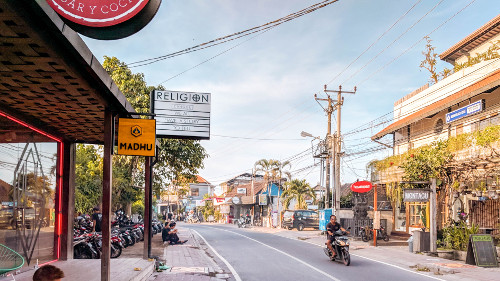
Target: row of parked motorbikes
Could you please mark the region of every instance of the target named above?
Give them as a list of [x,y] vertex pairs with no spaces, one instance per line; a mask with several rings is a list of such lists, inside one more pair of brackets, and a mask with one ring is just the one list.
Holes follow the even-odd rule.
[[[101,257],[102,247],[102,234],[96,232],[92,232],[92,222],[89,215],[84,215],[76,218],[74,224],[74,242],[73,240],[74,256],[75,259],[98,259]],[[120,256],[123,249],[134,245],[138,242],[144,240],[144,225],[142,221],[134,223],[120,211],[115,212],[116,220],[112,221],[111,242],[110,248],[111,254],[111,258],[116,258]],[[162,232],[163,224],[157,220],[153,220],[152,225],[152,234],[154,235]]]

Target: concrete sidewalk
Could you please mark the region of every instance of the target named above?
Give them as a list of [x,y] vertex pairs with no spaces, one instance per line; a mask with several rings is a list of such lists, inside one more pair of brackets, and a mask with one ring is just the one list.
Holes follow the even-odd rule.
[[179,236],[180,240],[188,240],[187,243],[180,245],[163,245],[160,235],[153,237],[152,246],[152,253],[159,257],[159,261],[165,264],[170,269],[160,272],[155,272],[147,281],[164,281],[168,280],[185,281],[213,281],[217,280],[221,281],[230,280],[234,280],[229,270],[221,268],[213,258],[209,254],[208,248],[202,240],[190,230],[182,227],[182,224],[176,224],[179,231]]

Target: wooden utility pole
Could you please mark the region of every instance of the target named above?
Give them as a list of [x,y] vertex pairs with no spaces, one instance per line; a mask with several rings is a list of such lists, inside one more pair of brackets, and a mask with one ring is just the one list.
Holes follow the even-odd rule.
[[336,214],[340,208],[340,167],[341,145],[342,141],[341,132],[341,107],[343,104],[343,100],[342,93],[355,94],[356,90],[356,87],[354,87],[354,91],[342,91],[342,86],[339,86],[339,90],[327,90],[327,84],[324,87],[324,92],[328,95],[328,99],[331,100],[331,97],[327,94],[331,92],[333,93],[337,93],[337,98],[335,106],[337,111],[337,129],[334,140],[334,148],[335,154],[333,155],[334,161],[334,180],[335,178],[334,186],[335,190],[334,195],[335,200],[334,206]]
[[331,208],[330,207],[330,166],[332,154],[331,153],[332,146],[331,145],[331,116],[333,112],[333,108],[332,101],[331,97],[328,95],[328,99],[324,99],[318,98],[315,94],[315,100],[318,101],[326,101],[328,102],[328,106],[325,110],[327,114],[328,118],[327,134],[326,139],[326,147],[327,151],[326,164],[326,173],[325,186],[326,192],[325,199],[325,209]]

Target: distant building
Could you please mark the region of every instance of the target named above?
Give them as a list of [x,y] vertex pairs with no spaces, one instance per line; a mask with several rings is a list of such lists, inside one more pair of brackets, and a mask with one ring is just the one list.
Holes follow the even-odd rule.
[[[500,162],[498,139],[483,146],[475,136],[486,129],[496,132],[500,130],[500,61],[498,50],[500,43],[500,15],[499,15],[441,54],[440,58],[455,65],[457,71],[432,86],[425,85],[402,98],[394,103],[394,122],[371,137],[375,140],[390,136],[393,155],[404,155],[413,151],[437,141],[448,140],[449,148],[453,155],[453,160],[446,167],[450,177],[439,179],[442,183],[438,193],[438,227],[442,227],[449,222],[458,220],[458,214],[464,212],[469,215],[469,223],[475,223],[486,228],[495,228],[499,217],[498,210],[500,203],[497,193]],[[394,207],[393,221],[396,229],[408,232],[413,228],[429,227],[429,206],[427,202],[409,202],[403,205],[399,200]],[[372,172],[372,180],[384,189],[386,185],[397,186],[403,180],[404,170],[394,161],[388,161],[385,168]],[[481,194],[472,195],[478,190]]]

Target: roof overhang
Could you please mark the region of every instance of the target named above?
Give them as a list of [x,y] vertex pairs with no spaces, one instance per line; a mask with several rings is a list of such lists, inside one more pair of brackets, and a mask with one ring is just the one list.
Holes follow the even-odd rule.
[[500,14],[481,27],[439,55],[440,59],[450,63],[454,63],[454,61],[463,55],[468,55],[470,51],[500,33]]
[[[500,69],[497,69],[485,77],[474,82],[470,85],[448,96],[425,107],[420,110],[397,121],[388,126],[370,138],[373,140],[379,139],[404,127],[417,121],[446,109],[462,101],[475,96],[492,89],[500,86]],[[431,92],[435,87],[438,88],[443,86],[438,83],[427,89]]]
[[66,141],[92,143],[103,143],[104,135],[104,110],[109,109],[119,116],[129,116],[128,112],[135,112],[131,105],[77,33],[67,26],[45,1],[17,0],[15,1],[0,1],[0,14],[2,18],[0,32],[0,110],[33,126],[43,130]]

